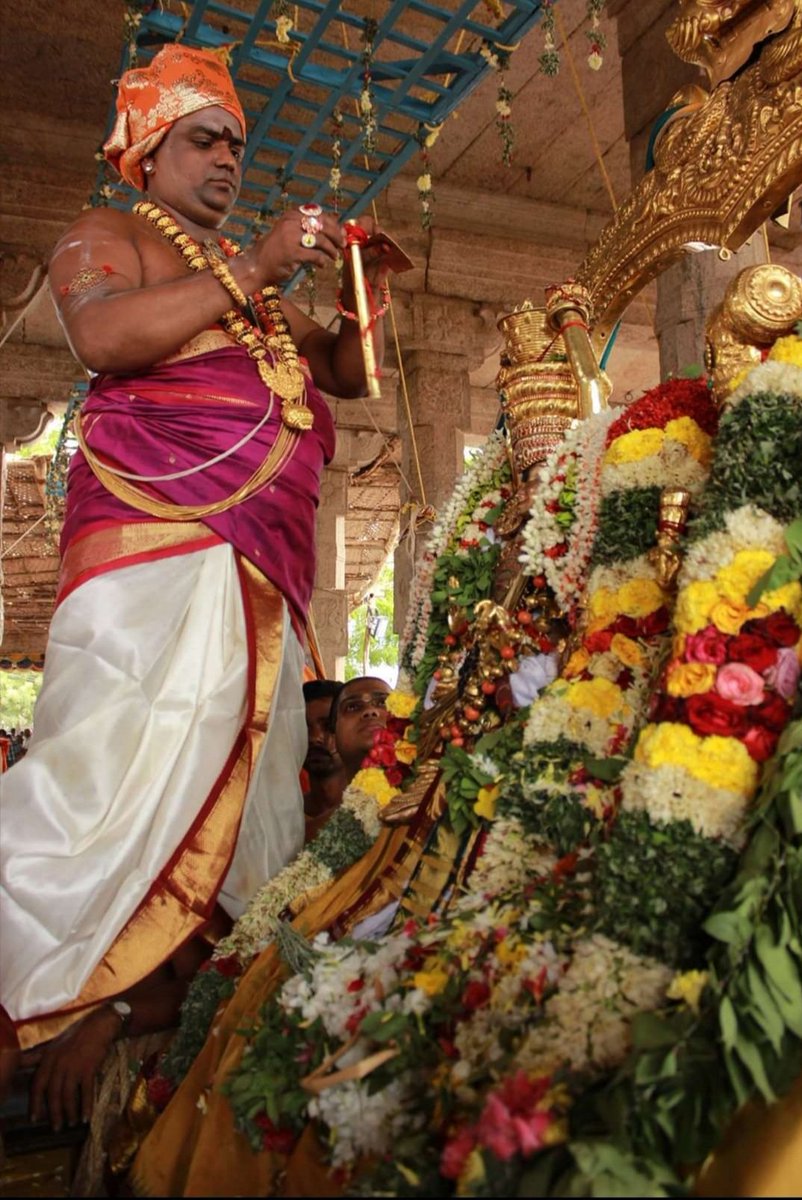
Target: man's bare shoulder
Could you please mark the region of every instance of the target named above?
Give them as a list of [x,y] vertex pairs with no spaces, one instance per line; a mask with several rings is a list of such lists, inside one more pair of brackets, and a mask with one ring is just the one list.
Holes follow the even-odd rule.
[[54,255],[60,250],[80,242],[85,244],[92,241],[113,239],[134,243],[141,228],[141,223],[132,212],[103,206],[84,210],[68,228],[59,240],[54,250]]

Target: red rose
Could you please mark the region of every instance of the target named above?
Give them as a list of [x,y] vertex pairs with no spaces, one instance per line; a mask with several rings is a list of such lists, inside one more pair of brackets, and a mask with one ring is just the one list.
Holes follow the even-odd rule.
[[372,761],[383,767],[391,767],[395,765],[396,761],[394,746],[383,744],[374,746],[370,753]]
[[467,984],[462,996],[462,1003],[464,1008],[467,1012],[471,1012],[484,1006],[487,1002],[490,996],[490,987],[483,981],[472,981]]
[[232,954],[215,960],[210,960],[211,968],[224,977],[237,977],[242,974],[243,968],[241,962],[236,954]]
[[688,722],[695,733],[701,736],[715,735],[741,738],[746,731],[748,724],[747,712],[743,706],[737,705],[713,692],[708,694],[688,696],[685,703]]
[[754,726],[747,731],[742,740],[751,757],[757,762],[764,762],[772,756],[779,736],[777,732],[772,731],[760,726]]
[[297,1139],[292,1130],[277,1127],[266,1114],[261,1114],[254,1118],[254,1122],[263,1131],[263,1149],[269,1151],[285,1154],[289,1154],[292,1150]]
[[403,768],[398,766],[393,766],[386,769],[385,776],[388,784],[393,787],[400,787],[405,777],[405,772]]
[[367,1006],[363,1005],[353,1011],[346,1021],[345,1027],[348,1033],[352,1035],[356,1034],[362,1020],[368,1012]]
[[476,1135],[472,1126],[461,1128],[457,1133],[446,1145],[443,1150],[440,1161],[440,1173],[444,1178],[458,1180],[463,1171],[466,1163],[476,1144]]
[[783,730],[788,720],[790,712],[790,705],[779,696],[775,694],[769,696],[758,706],[752,709],[753,720],[757,720],[768,729],[778,733]]
[[795,620],[783,610],[777,610],[765,618],[747,622],[743,629],[750,632],[761,633],[772,640],[779,646],[795,646],[800,636],[800,629]]
[[742,633],[729,640],[727,648],[727,656],[730,662],[740,662],[761,674],[775,664],[777,657],[777,647],[755,633]]
[[160,1112],[165,1109],[176,1090],[175,1085],[158,1072],[147,1083],[147,1097],[151,1104]]
[[389,741],[394,742],[404,737],[409,722],[407,718],[404,718],[387,715],[385,730],[377,731]]
[[578,853],[572,852],[559,859],[552,869],[552,877],[556,882],[567,876],[571,876],[575,873],[578,861]]
[[614,635],[611,629],[605,629],[587,635],[583,640],[583,647],[590,653],[603,653],[609,650]]
[[664,722],[685,723],[685,701],[680,697],[675,697],[659,692],[654,694],[649,706],[648,718],[652,723]]
[[637,623],[640,632],[636,636],[649,637],[666,631],[669,624],[669,613],[666,607],[662,607],[639,619]]
[[638,619],[627,616],[621,616],[610,627],[612,631],[620,633],[632,639],[654,636],[656,634],[664,632],[668,627],[669,616],[668,611],[664,606],[650,614]]

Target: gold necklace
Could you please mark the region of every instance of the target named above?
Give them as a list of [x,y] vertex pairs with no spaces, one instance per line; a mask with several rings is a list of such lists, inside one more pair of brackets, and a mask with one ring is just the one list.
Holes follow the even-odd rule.
[[[108,491],[132,507],[164,520],[193,521],[224,512],[246,500],[278,477],[295,451],[302,429],[310,429],[313,415],[305,405],[288,404],[282,397],[282,422],[273,445],[249,479],[233,493],[220,500],[201,505],[178,505],[156,499],[110,469],[98,457],[87,443],[81,414],[75,414],[74,423],[76,437],[90,469]],[[167,227],[170,240],[183,239],[178,249],[188,249],[188,261],[193,270],[209,269],[208,261],[197,243],[182,231],[168,215],[147,202],[141,202],[133,209],[155,223],[161,221],[160,233]],[[263,365],[269,372],[272,368],[263,362],[267,355],[265,346],[252,331],[254,327],[244,320],[240,329],[238,313],[233,310],[225,314],[226,328],[256,361],[260,376],[272,393],[279,390],[262,371]],[[291,340],[276,292],[275,305],[261,292],[257,301],[263,305],[276,330],[286,329],[286,337]],[[300,393],[295,390],[295,396],[303,394],[303,374],[298,367],[302,382]],[[298,413],[302,423],[292,423]],[[285,414],[285,405],[292,411]]]
[[[312,410],[304,403],[306,382],[276,289],[269,289],[258,293],[258,298],[268,312],[273,328],[273,333],[260,330],[242,313],[233,308],[223,313],[220,319],[225,331],[244,347],[255,363],[262,382],[281,398],[281,419],[288,428],[304,432],[312,427],[314,418]],[[197,272],[210,269],[209,254],[223,254],[211,239],[204,250],[197,241],[184,231],[169,214],[150,201],[140,201],[133,206],[133,213],[144,218],[169,242],[177,249],[190,269]],[[236,254],[242,252],[236,244],[227,240],[226,245]],[[268,350],[276,357],[274,362],[269,361]]]

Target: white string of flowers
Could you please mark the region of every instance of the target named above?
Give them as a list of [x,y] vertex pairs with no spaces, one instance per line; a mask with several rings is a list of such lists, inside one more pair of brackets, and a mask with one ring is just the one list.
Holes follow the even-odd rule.
[[456,484],[449,501],[435,522],[426,548],[416,567],[414,587],[401,640],[400,662],[402,667],[399,685],[402,689],[411,690],[410,678],[424,655],[432,612],[432,587],[438,559],[447,549],[453,537],[460,518],[466,515],[466,507],[474,492],[487,486],[506,458],[505,438],[502,431],[494,431]]

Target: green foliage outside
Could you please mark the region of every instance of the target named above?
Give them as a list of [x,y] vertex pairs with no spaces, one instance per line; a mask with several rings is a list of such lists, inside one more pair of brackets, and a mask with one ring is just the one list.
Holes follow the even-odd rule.
[[62,425],[61,419],[53,418],[48,425],[41,437],[34,442],[20,447],[15,450],[15,456],[26,459],[41,455],[52,455],[55,451]]
[[[394,682],[398,664],[399,638],[393,631],[393,565],[391,557],[384,565],[373,588],[373,606],[380,623],[379,637],[371,637],[369,644],[368,671],[375,671],[390,682]],[[349,641],[345,675],[347,680],[364,674],[363,661],[366,622],[368,614],[367,606],[363,603],[354,610],[349,619]]]
[[20,729],[32,728],[33,708],[41,686],[43,676],[41,672],[33,671],[0,671],[0,727],[8,730],[12,728]]

